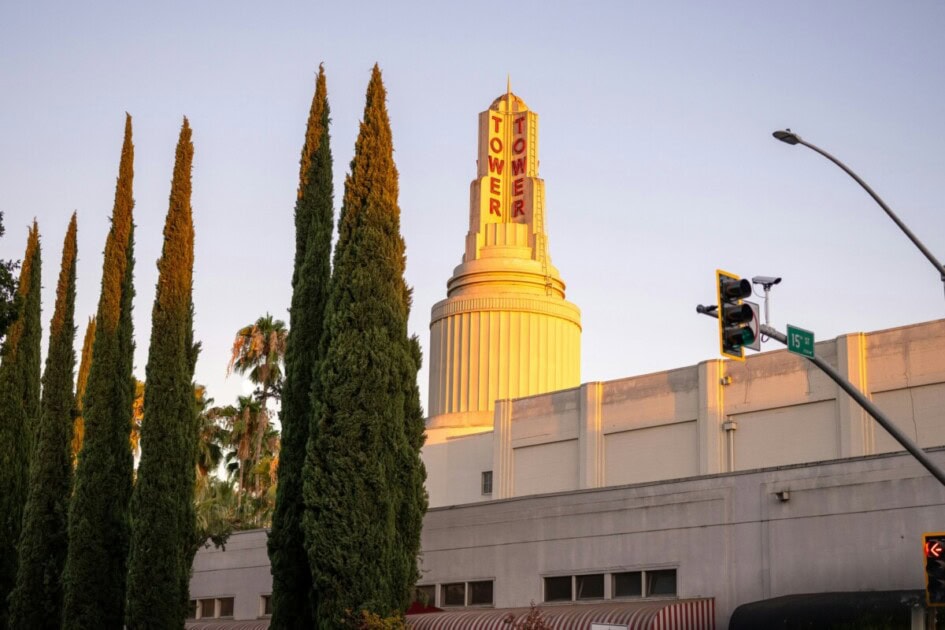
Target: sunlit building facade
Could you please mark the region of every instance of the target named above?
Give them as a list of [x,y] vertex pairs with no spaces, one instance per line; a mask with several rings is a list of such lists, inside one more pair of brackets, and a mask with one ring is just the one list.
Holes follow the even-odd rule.
[[[907,619],[922,614],[922,532],[945,530],[945,489],[832,381],[803,358],[784,351],[759,353],[742,362],[717,360],[606,382],[580,383],[580,310],[566,299],[564,281],[549,256],[544,185],[538,174],[538,115],[509,90],[479,115],[477,172],[470,191],[469,227],[460,261],[447,282],[446,298],[432,307],[429,348],[430,378],[425,460],[430,507],[424,523],[418,599],[445,611],[411,616],[415,628],[500,628],[507,613],[523,616],[534,601],[558,628],[726,628],[752,603],[799,596],[820,615],[843,609],[840,593],[873,594]],[[816,344],[816,352],[870,398],[941,466],[945,459],[945,319],[868,333],[851,333]],[[208,550],[198,555],[190,591],[198,608],[232,610],[233,619],[256,619],[264,628],[270,583],[263,531],[237,535],[236,553]]]

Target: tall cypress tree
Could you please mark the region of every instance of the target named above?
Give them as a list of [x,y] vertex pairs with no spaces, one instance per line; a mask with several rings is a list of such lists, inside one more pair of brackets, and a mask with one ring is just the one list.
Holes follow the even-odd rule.
[[15,585],[17,569],[17,548],[20,536],[23,510],[27,497],[27,485],[32,446],[32,436],[39,413],[40,389],[40,326],[41,258],[38,227],[35,221],[29,232],[17,292],[17,318],[10,327],[3,345],[0,367],[0,465],[0,561],[0,629],[9,627],[8,598]]
[[[421,551],[420,542],[423,518],[429,505],[425,487],[426,471],[420,456],[420,451],[425,441],[425,430],[424,413],[421,407],[417,374],[422,362],[422,354],[419,340],[415,334],[409,339],[408,356],[403,364],[402,384],[404,388],[404,434],[397,451],[399,458],[394,484],[401,494],[397,512],[398,538],[395,544],[396,561],[395,570],[395,582],[402,590],[394,595],[401,597],[402,609],[406,608],[412,600],[413,588],[420,577],[418,559]],[[411,302],[409,292],[407,298],[408,310]]]
[[85,436],[79,457],[69,515],[69,546],[64,574],[64,630],[92,630],[120,628],[124,621],[126,566],[129,542],[128,505],[132,488],[133,462],[129,439],[135,384],[132,374],[134,349],[132,317],[133,287],[133,154],[131,116],[127,114],[111,226],[105,246],[101,295],[98,306],[93,354],[83,405]]
[[75,406],[73,383],[75,368],[75,337],[74,314],[76,271],[76,216],[73,212],[64,241],[60,274],[57,285],[55,309],[50,325],[49,344],[42,381],[42,401],[33,454],[30,465],[28,494],[19,546],[19,563],[16,585],[10,600],[11,627],[41,630],[59,630],[62,622],[62,572],[68,545],[67,530],[67,513],[72,480],[71,444]]
[[406,331],[410,292],[404,281],[405,249],[399,226],[398,183],[380,68],[375,65],[367,90],[366,105],[345,189],[326,318],[327,350],[318,375],[316,407],[304,470],[305,534],[315,591],[315,619],[321,628],[337,628],[346,611],[368,610],[383,614],[404,610],[412,583],[407,583],[404,556],[420,545],[405,538],[419,535],[419,527],[402,530],[398,518],[404,512],[408,490],[402,487],[410,442],[408,427],[420,408],[415,381],[418,357]]
[[308,120],[305,142],[302,150],[299,187],[295,209],[296,249],[289,331],[286,348],[286,370],[281,411],[282,434],[275,510],[268,545],[273,581],[273,614],[270,625],[274,629],[308,629],[313,627],[311,603],[312,579],[305,550],[302,526],[302,473],[312,411],[312,374],[318,358],[330,277],[331,238],[333,227],[333,195],[332,160],[328,130],[329,112],[324,66],[320,66]]
[[82,413],[84,396],[92,360],[92,354],[95,331],[95,317],[90,317],[85,331],[78,374],[76,381],[76,417],[74,423],[73,435],[71,448],[73,469],[76,465],[78,454],[81,449],[84,437],[84,419]]
[[181,563],[184,559],[183,549],[189,546],[193,531],[182,508],[193,501],[195,406],[192,381],[192,289],[194,232],[191,207],[191,170],[193,155],[190,126],[184,117],[177,148],[168,210],[164,231],[163,251],[158,263],[159,274],[153,311],[144,400],[144,421],[141,430],[141,458],[131,504],[132,537],[128,565],[127,627],[131,629],[166,629],[183,627],[185,610],[181,604]]

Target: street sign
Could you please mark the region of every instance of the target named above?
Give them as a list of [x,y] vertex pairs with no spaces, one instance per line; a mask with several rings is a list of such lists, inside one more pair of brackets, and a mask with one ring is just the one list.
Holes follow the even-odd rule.
[[814,358],[814,332],[787,324],[787,351],[810,358]]

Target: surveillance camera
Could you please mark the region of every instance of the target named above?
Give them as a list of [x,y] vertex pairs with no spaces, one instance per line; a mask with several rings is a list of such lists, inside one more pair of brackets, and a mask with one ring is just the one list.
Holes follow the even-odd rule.
[[758,284],[766,286],[771,286],[776,285],[780,283],[782,279],[781,277],[756,276],[751,279],[754,284]]

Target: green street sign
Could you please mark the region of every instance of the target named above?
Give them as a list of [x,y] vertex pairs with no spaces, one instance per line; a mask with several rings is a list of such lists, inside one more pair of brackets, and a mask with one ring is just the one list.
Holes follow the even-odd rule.
[[787,327],[787,351],[810,358],[814,358],[814,333],[810,331],[789,325]]

